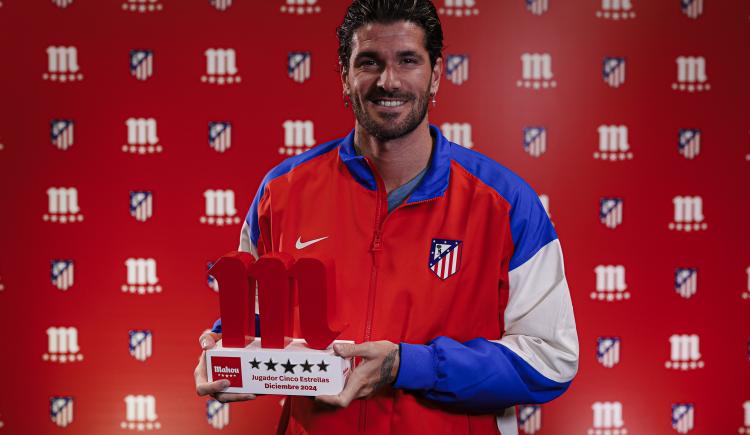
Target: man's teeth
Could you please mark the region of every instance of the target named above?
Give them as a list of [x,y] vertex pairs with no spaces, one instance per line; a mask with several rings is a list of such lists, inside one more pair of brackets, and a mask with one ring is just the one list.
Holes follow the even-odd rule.
[[406,101],[394,101],[378,100],[377,99],[376,104],[387,107],[393,107],[400,106],[406,103],[404,102]]

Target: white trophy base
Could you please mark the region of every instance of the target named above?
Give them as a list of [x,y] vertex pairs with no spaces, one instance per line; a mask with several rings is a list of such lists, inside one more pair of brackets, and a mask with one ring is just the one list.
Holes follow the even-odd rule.
[[[324,350],[309,349],[304,339],[295,339],[284,349],[261,348],[261,339],[257,338],[245,348],[224,348],[220,340],[216,346],[206,352],[207,377],[209,382],[227,378],[230,382],[230,387],[223,391],[230,393],[241,393],[310,396],[338,394],[342,391],[351,368],[351,358],[345,359],[334,354],[332,345]],[[337,340],[333,343],[354,343],[351,341]]]

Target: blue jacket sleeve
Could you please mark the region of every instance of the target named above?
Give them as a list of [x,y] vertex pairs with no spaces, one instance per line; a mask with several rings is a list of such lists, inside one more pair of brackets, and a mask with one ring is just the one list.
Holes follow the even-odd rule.
[[543,376],[522,359],[504,345],[479,338],[463,343],[441,336],[426,345],[400,343],[400,368],[394,386],[420,393],[430,400],[453,405],[457,408],[475,412],[497,412],[507,407],[522,403],[529,404],[547,402],[561,395],[568,387],[570,382],[557,382]]

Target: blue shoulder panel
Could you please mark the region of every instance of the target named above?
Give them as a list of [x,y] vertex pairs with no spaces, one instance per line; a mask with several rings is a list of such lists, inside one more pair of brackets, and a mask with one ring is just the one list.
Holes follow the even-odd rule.
[[513,270],[535,255],[537,251],[558,237],[539,198],[532,188],[522,179],[510,170],[491,159],[479,153],[465,148],[455,144],[451,144],[451,158],[473,175],[493,189],[510,204],[510,226],[514,247],[514,252],[509,265],[509,270]]
[[288,158],[266,174],[257,192],[249,210],[246,216],[246,220],[250,234],[250,239],[253,245],[257,246],[257,242],[260,235],[260,230],[258,224],[258,205],[268,183],[277,178],[290,172],[296,167],[310,160],[325,154],[338,146],[343,139],[337,139],[317,146],[299,155]]

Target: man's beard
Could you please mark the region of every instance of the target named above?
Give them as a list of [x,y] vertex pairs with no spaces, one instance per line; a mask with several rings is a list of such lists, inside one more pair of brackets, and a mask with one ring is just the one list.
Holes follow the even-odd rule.
[[[381,141],[386,141],[396,139],[406,135],[410,133],[416,129],[426,117],[428,107],[429,87],[424,94],[415,96],[411,94],[397,93],[390,93],[380,90],[375,91],[364,99],[363,104],[360,104],[360,98],[351,98],[353,110],[356,118],[358,122],[365,130],[370,135]],[[414,101],[412,108],[400,123],[394,120],[402,114],[392,113],[385,113],[380,116],[384,121],[380,122],[370,116],[363,105],[368,101],[373,102],[380,98],[394,98],[403,99],[407,102]]]

